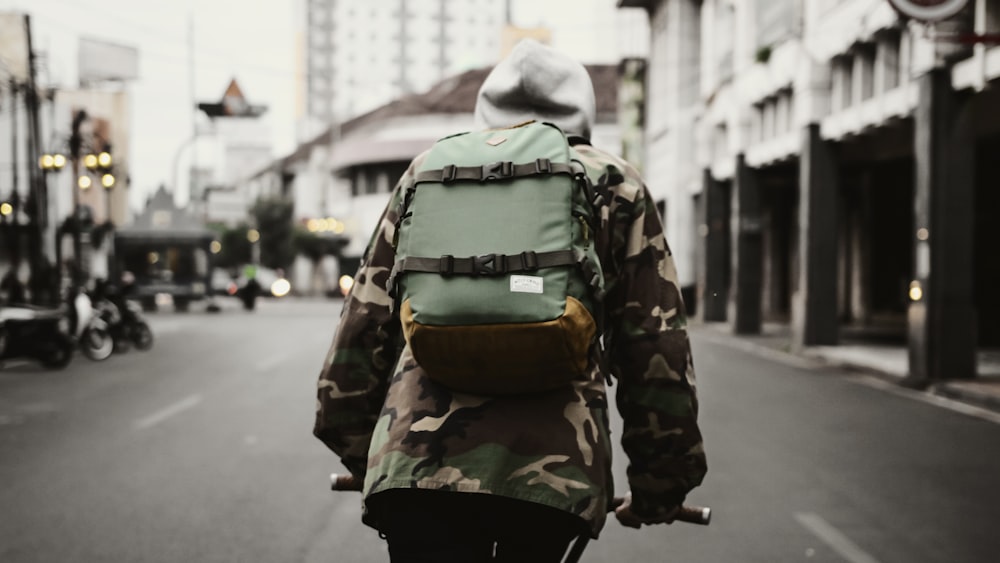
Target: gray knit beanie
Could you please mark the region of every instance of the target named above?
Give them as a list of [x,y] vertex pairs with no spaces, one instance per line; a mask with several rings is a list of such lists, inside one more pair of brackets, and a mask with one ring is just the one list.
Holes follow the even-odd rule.
[[500,128],[531,120],[552,122],[569,134],[578,135],[589,139],[596,116],[595,94],[589,74],[583,65],[569,57],[532,39],[525,39],[518,43],[507,57],[495,66],[480,88],[475,109],[475,123],[478,128]]

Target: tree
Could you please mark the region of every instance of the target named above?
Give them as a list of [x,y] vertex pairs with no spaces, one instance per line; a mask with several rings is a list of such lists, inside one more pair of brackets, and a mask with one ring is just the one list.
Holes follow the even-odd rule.
[[268,268],[288,270],[295,260],[295,249],[293,241],[293,206],[292,202],[283,198],[262,198],[257,201],[251,210],[251,214],[255,218],[260,238],[258,242],[260,246],[260,264]]
[[221,250],[214,258],[215,266],[230,270],[236,270],[242,265],[250,262],[252,258],[251,244],[247,238],[247,234],[250,228],[248,223],[242,222],[233,228],[229,228],[222,224],[213,224],[209,226],[218,233]]

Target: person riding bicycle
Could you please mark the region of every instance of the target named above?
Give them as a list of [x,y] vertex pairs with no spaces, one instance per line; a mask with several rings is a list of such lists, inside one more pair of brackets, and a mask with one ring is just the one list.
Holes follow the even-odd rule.
[[399,313],[388,290],[395,257],[396,201],[427,153],[417,156],[397,185],[368,247],[319,377],[314,435],[335,452],[354,477],[364,480],[362,520],[387,539],[391,561],[558,561],[576,535],[597,538],[604,525],[613,491],[607,384],[615,384],[617,406],[625,427],[620,441],[628,457],[628,501],[614,512],[621,523],[638,529],[642,524],[670,523],[690,491],[700,485],[708,469],[698,416],[693,360],[676,272],[657,209],[638,171],[622,159],[588,144],[596,113],[593,84],[585,67],[566,55],[532,40],[523,40],[490,73],[479,91],[475,111],[476,124],[483,129],[503,128],[529,120],[553,123],[571,136],[575,151],[593,167],[616,171],[620,181],[610,187],[608,215],[603,223],[611,244],[600,258],[604,271],[604,361],[591,360],[586,378],[544,393],[503,396],[485,396],[456,392],[428,379],[401,336]]

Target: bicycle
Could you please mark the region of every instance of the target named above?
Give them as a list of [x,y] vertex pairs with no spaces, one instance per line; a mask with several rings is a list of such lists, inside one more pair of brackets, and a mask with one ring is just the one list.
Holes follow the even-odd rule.
[[[707,507],[685,505],[681,507],[674,519],[675,521],[708,526],[711,521],[711,508]],[[331,481],[331,491],[362,491],[363,483],[351,475],[333,473],[330,477]],[[579,536],[574,542],[567,553],[563,563],[578,563],[590,539],[589,535],[584,534]],[[614,497],[608,507],[608,513],[613,512],[625,502],[624,497]]]

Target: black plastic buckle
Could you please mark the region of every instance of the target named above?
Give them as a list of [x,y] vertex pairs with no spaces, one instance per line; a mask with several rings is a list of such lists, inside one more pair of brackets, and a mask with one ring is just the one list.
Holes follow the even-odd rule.
[[513,176],[513,163],[509,161],[499,161],[494,163],[485,165],[482,166],[482,181],[486,181],[498,179],[508,178]]
[[535,167],[536,173],[542,174],[546,174],[551,173],[551,161],[547,158],[540,158],[535,160]]
[[454,273],[454,257],[451,255],[442,255],[439,260],[439,273],[446,276]]
[[457,173],[457,166],[449,164],[442,167],[441,170],[442,174],[441,181],[443,183],[447,183],[455,180]]
[[472,257],[473,265],[473,275],[497,275],[504,274],[506,270],[505,264],[502,255],[490,254]]
[[526,271],[534,271],[538,269],[537,254],[533,251],[525,251],[520,254],[523,269]]

